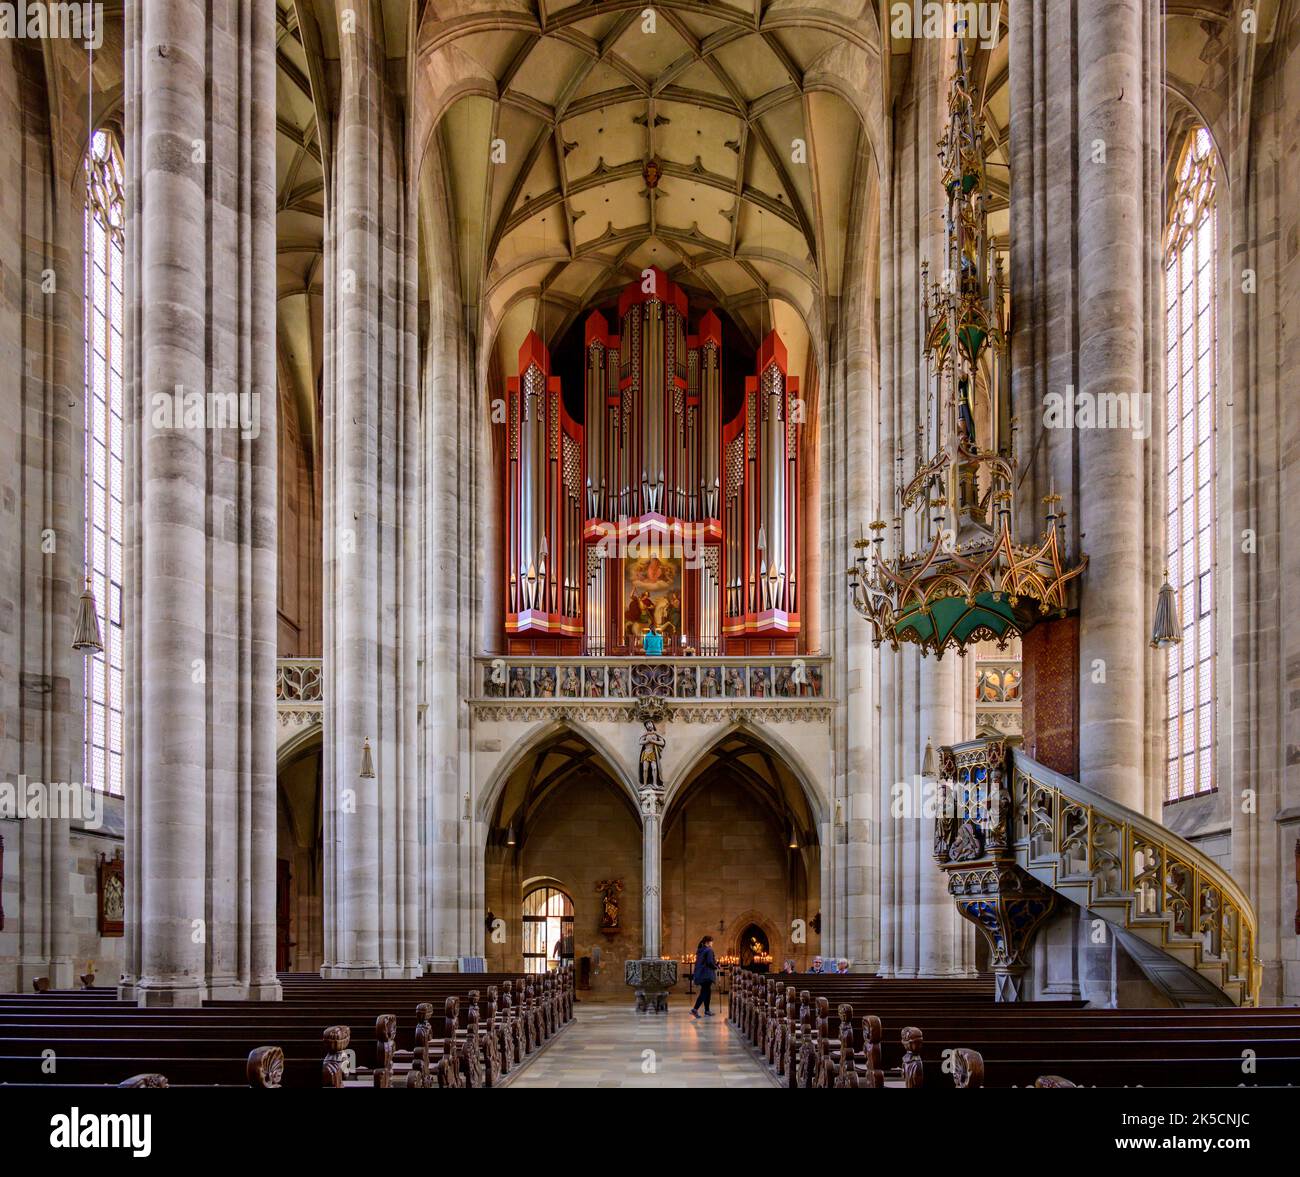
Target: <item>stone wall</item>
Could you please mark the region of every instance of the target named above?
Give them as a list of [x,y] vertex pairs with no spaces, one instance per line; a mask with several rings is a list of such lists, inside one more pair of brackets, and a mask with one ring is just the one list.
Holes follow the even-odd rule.
[[[120,799],[105,799],[102,826],[97,830],[72,828],[69,837],[67,957],[70,961],[70,982],[88,970],[95,972],[97,985],[115,985],[122,970],[123,938],[101,936],[97,927],[97,876],[99,855],[112,856],[122,845],[122,809]],[[34,830],[42,824],[38,819],[26,823],[4,820],[0,822],[0,836],[4,843],[4,870],[0,901],[5,915],[4,930],[0,932],[0,992],[30,991],[31,977],[51,974],[31,961],[20,971],[17,932],[23,919],[39,918],[39,897],[24,900],[20,883],[24,869],[20,825],[27,824]]]
[[278,654],[282,657],[320,657],[321,647],[321,576],[322,568],[319,467],[292,397],[280,389],[281,425],[278,441],[278,498],[277,511],[279,542],[278,579]]
[[[693,952],[701,936],[713,933],[719,956],[737,952],[739,935],[753,922],[767,932],[776,969],[785,956],[792,956],[801,970],[820,949],[820,937],[811,926],[820,908],[820,879],[818,850],[789,851],[788,833],[746,787],[719,775],[692,793],[683,808],[668,816],[663,839],[663,954],[674,958]],[[806,921],[806,942],[792,943],[793,920]]]
[[[528,829],[521,853],[521,876],[526,888],[530,879],[553,878],[573,898],[575,917],[574,944],[576,958],[595,955],[594,949],[601,950],[599,972],[593,968],[592,989],[598,992],[624,992],[624,961],[640,956],[642,937],[641,882],[642,860],[641,830],[627,800],[600,777],[586,776],[564,786],[544,802]],[[615,934],[600,933],[601,897],[595,886],[598,881],[619,878],[625,882],[620,905],[620,931]],[[521,893],[514,903],[512,920],[518,927]]]
[[[319,747],[306,753],[282,769],[278,775],[277,860],[289,868],[288,928],[289,952],[287,968],[291,971],[318,971],[323,961],[322,847],[320,822],[321,762]],[[277,895],[277,937],[280,932]],[[277,870],[277,886],[284,868]]]

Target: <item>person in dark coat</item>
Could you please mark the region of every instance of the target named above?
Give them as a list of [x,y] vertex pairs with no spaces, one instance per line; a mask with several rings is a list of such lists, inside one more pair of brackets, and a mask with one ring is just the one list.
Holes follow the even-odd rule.
[[699,1007],[703,1003],[705,1016],[712,1016],[710,1005],[712,984],[717,980],[717,959],[712,944],[714,938],[710,935],[704,935],[696,949],[693,976],[694,983],[699,986],[699,993],[690,1012],[694,1018],[700,1018]]

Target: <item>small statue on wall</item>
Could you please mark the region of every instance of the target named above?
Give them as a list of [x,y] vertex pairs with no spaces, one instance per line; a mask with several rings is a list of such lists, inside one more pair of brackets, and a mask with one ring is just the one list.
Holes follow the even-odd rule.
[[639,765],[639,782],[642,788],[662,789],[663,785],[660,763],[661,752],[667,744],[664,737],[658,733],[654,721],[646,720],[644,724],[644,733],[639,739],[640,750]]
[[613,933],[619,931],[619,906],[621,893],[625,887],[622,879],[600,880],[595,885],[595,889],[602,894],[602,911],[600,929],[601,933]]

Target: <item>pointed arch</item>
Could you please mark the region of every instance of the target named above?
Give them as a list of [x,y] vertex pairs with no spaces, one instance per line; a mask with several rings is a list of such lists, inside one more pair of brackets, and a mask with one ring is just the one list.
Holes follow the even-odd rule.
[[716,754],[718,748],[731,737],[739,736],[755,746],[765,749],[783,765],[800,790],[810,818],[813,832],[819,831],[827,819],[828,806],[814,782],[816,778],[800,753],[769,725],[759,726],[742,717],[723,727],[708,730],[680,763],[666,774],[664,809],[666,815],[670,813],[675,803]]
[[478,793],[474,810],[476,820],[486,832],[490,831],[493,816],[503,793],[512,775],[531,758],[566,736],[572,736],[587,744],[599,759],[600,766],[622,791],[636,812],[639,825],[641,821],[637,790],[616,750],[589,726],[571,719],[563,719],[538,724],[513,746],[497,765]]

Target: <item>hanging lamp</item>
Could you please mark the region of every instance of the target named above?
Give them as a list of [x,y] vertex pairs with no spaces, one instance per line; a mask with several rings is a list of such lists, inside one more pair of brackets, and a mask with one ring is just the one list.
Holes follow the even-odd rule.
[[1158,593],[1150,643],[1152,648],[1163,649],[1180,644],[1182,640],[1182,626],[1176,591],[1169,580],[1168,570],[1166,568],[1163,583]]
[[87,657],[93,657],[103,651],[100,628],[95,598],[91,585],[91,578],[87,576],[85,582],[85,587],[80,596],[71,647],[81,652]]

